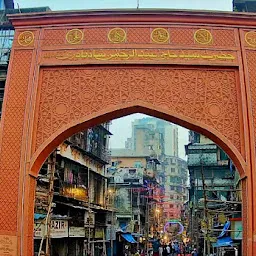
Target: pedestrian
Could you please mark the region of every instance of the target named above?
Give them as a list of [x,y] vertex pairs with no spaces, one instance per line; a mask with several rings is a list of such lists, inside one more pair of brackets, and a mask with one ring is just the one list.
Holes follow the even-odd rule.
[[152,245],[153,249],[153,256],[159,256],[159,249],[161,245],[160,243],[160,239],[155,240],[153,243],[153,247]]
[[171,249],[168,243],[166,247],[167,254],[168,256],[171,255]]
[[162,256],[168,256],[166,245],[164,245],[163,248]]
[[163,247],[164,246],[160,245],[159,250],[159,256],[163,256]]
[[191,254],[193,256],[198,256],[197,250],[198,249],[194,248]]
[[175,242],[174,245],[174,255],[177,256],[179,254],[180,250],[178,242]]

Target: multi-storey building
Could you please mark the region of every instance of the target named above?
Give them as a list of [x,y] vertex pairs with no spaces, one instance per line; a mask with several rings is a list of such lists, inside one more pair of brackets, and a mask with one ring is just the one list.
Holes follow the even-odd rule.
[[188,195],[187,190],[188,192],[187,183],[188,185],[187,165],[186,161],[177,157],[167,156],[166,155],[165,159],[163,171],[159,174],[163,180],[161,182],[164,186],[164,190],[165,192],[163,200],[164,210],[164,216],[166,220],[175,219],[180,219],[182,209],[184,204],[188,199]]
[[234,11],[243,12],[256,12],[256,0],[233,0],[233,9]]
[[127,139],[126,148],[129,148],[139,153],[143,153],[147,155],[154,155],[159,156],[163,155],[174,156],[178,156],[178,127],[166,121],[157,118],[153,118],[144,118],[135,120],[132,124],[132,137]]
[[[156,216],[155,212],[159,207],[159,185],[156,179],[156,172],[159,162],[156,158],[147,156],[147,155],[138,154],[132,150],[126,149],[112,149],[111,154],[111,165],[108,169],[109,186],[114,194],[114,202],[116,210],[117,224],[117,229],[124,233],[128,232],[139,242],[141,247],[145,248],[146,247],[143,243],[147,238],[157,236],[159,231],[160,223],[160,219]],[[123,250],[119,243],[118,249]],[[158,212],[159,217],[160,212]]]
[[187,173],[186,162],[178,157],[178,127],[175,125],[161,119],[151,118],[144,118],[135,120],[132,124],[132,137],[127,139],[126,143],[126,147],[131,149],[138,154],[143,154],[156,157],[159,160],[160,164],[157,171],[156,176],[159,181],[161,192],[162,210],[166,220],[174,219],[180,219],[181,210],[184,203],[187,199],[188,191],[186,185],[188,175]]
[[[74,135],[62,143],[52,155],[48,159],[43,166],[40,171],[37,183],[36,193],[35,216],[35,252],[43,251],[47,253],[62,255],[79,256],[90,252],[92,255],[99,256],[103,253],[110,255],[111,245],[110,241],[114,239],[113,223],[115,218],[112,209],[109,208],[107,182],[105,174],[105,166],[109,163],[110,157],[108,149],[109,125],[107,123],[92,128]],[[47,224],[51,225],[51,229],[44,229]]]
[[14,1],[12,0],[0,0],[0,116],[2,111],[2,106],[4,94],[5,85],[9,61],[12,45],[14,37],[14,28],[10,22],[9,21],[7,17],[8,14],[22,13],[35,12],[41,12],[50,11],[49,7],[28,8],[14,9]]
[[[238,225],[241,221],[241,202],[239,176],[232,162],[222,149],[210,140],[204,136],[191,131],[190,134],[190,144],[186,145],[186,150],[188,158],[188,166],[190,177],[189,202],[188,206],[190,213],[189,229],[189,234],[195,245],[205,249],[204,254],[216,252],[222,253],[226,245],[241,245],[242,234],[235,236],[236,232],[228,232],[229,228],[225,228],[226,232],[222,231],[225,223],[229,223],[233,226]],[[240,250],[242,248],[238,246]]]

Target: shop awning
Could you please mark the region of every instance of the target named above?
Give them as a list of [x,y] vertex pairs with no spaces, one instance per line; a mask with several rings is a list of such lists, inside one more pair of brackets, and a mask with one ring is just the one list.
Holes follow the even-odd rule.
[[233,241],[229,236],[227,237],[218,238],[216,243],[213,243],[212,246],[215,247],[231,246],[233,245]]
[[137,243],[137,242],[131,234],[121,234],[121,235],[127,242],[132,243]]

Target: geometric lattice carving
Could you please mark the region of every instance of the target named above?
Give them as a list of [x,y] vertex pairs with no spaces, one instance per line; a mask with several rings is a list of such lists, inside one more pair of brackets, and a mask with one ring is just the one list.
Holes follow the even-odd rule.
[[139,100],[147,104],[169,110],[170,109],[175,113],[207,125],[215,129],[223,135],[241,151],[240,146],[240,127],[238,105],[236,92],[237,90],[235,70],[188,69],[168,68],[138,68],[130,67],[120,68],[116,67],[108,68],[97,68],[84,68],[80,69],[64,68],[48,68],[42,70],[42,82],[39,103],[39,113],[37,130],[36,147],[40,146],[52,134],[65,125],[73,121],[78,121],[82,118],[90,114],[111,106],[118,106],[121,108],[123,103],[131,103],[135,100]]
[[251,99],[252,111],[254,127],[254,136],[256,136],[256,64],[255,66],[256,60],[256,51],[248,51],[250,50],[246,51],[247,65],[248,65],[249,79],[250,85]]
[[14,54],[14,60],[11,72],[11,78],[6,96],[9,98],[6,105],[6,111],[9,115],[4,115],[4,119],[1,120],[3,127],[2,142],[0,164],[0,172],[1,170],[0,181],[1,190],[0,197],[0,229],[1,231],[5,230],[15,232],[17,231],[17,217],[18,195],[20,164],[22,137],[23,133],[25,106],[26,106],[28,82],[29,78],[32,55],[32,50],[17,50]]

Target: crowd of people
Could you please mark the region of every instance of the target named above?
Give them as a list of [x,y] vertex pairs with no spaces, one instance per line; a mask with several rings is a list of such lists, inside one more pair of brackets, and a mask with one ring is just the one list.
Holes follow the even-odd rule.
[[163,244],[163,243],[160,242],[160,239],[156,240],[155,240],[153,244],[153,256],[178,256],[182,255],[187,256],[191,255],[194,256],[198,256],[197,251],[194,247],[193,251],[190,246],[183,244],[185,243],[180,243],[176,241],[171,241],[173,242]]

